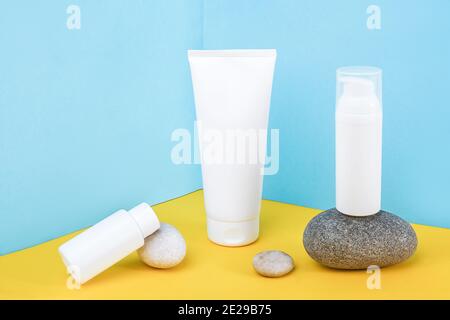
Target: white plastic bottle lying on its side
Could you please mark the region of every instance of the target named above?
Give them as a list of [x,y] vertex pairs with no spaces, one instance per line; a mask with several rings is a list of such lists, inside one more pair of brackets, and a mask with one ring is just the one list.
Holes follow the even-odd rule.
[[77,284],[82,284],[86,282],[144,245],[144,238],[148,236],[160,228],[160,224],[158,218],[150,206],[146,203],[142,203],[128,211],[120,210],[107,217],[93,226],[63,244],[59,248],[59,252],[68,271]]
[[264,160],[266,152],[266,140],[272,83],[276,57],[276,50],[190,50],[188,53],[195,99],[200,151],[202,160],[202,174],[207,220],[208,238],[218,244],[228,246],[241,246],[254,242],[259,236],[259,217],[262,192]]
[[365,216],[376,214],[381,208],[381,181],[382,159],[382,125],[381,70],[373,67],[344,67],[337,70],[336,117],[336,207],[338,211],[351,216]]

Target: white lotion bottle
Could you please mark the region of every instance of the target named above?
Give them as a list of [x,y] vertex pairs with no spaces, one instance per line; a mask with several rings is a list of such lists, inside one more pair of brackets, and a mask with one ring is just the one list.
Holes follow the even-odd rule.
[[[201,159],[205,209],[206,209],[208,238],[215,243],[226,246],[242,246],[253,242],[259,237],[259,220],[262,192],[267,133],[272,84],[276,58],[276,50],[272,49],[262,50],[190,50],[188,54],[193,84]],[[232,135],[241,135],[239,148],[239,141],[232,147]],[[257,153],[259,159],[254,159]]]
[[59,252],[69,273],[78,284],[82,284],[86,282],[144,245],[144,238],[145,238],[159,229],[160,225],[159,221],[155,213],[148,204],[143,203],[128,211],[124,210],[120,210],[107,217],[75,237],[71,239],[59,247]]
[[381,69],[373,67],[344,67],[337,70],[336,111],[335,117],[336,129],[336,208],[339,212],[352,216],[368,216],[378,213],[381,208],[381,182],[382,160],[382,122]]

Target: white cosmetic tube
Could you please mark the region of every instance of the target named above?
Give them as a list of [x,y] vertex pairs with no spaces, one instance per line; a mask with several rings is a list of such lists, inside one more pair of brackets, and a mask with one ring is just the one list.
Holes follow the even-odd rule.
[[381,181],[382,159],[382,114],[381,81],[381,70],[373,67],[344,67],[337,70],[336,113],[336,207],[338,211],[351,216],[366,216],[378,213],[381,208]]
[[188,50],[195,100],[203,183],[205,207],[207,215],[208,238],[215,243],[226,246],[243,246],[255,241],[259,234],[259,216],[261,203],[269,110],[273,76],[276,58],[276,50]]

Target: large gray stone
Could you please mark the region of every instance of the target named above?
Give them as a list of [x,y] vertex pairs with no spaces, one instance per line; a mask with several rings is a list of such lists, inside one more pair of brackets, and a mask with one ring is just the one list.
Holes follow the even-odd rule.
[[389,212],[381,211],[374,215],[363,217],[354,217],[343,214],[333,208],[321,213],[312,219],[306,227],[303,237],[303,244],[308,254],[316,261],[328,267],[340,269],[365,269],[371,265],[385,267],[399,263],[409,258],[415,252],[417,245],[417,238],[415,232],[409,223]]

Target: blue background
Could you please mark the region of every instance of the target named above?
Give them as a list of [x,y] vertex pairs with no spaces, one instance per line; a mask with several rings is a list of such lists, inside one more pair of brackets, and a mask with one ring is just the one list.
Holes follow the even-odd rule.
[[[427,1],[346,1],[290,0],[273,1],[265,0],[214,0],[205,2],[204,47],[208,49],[225,48],[277,48],[278,56],[272,97],[270,127],[280,128],[280,171],[276,176],[265,176],[265,198],[325,209],[334,206],[334,135],[335,69],[345,65],[374,65],[383,68],[383,105],[384,109],[383,136],[383,176],[382,207],[410,221],[424,224],[450,227],[450,214],[447,201],[450,195],[450,104],[449,100],[450,82],[450,1],[441,0]],[[368,30],[366,26],[367,16],[366,9],[371,3],[381,7],[381,30]]]
[[[154,203],[177,197],[202,186],[198,167],[173,165],[169,154],[173,145],[170,139],[173,128],[193,126],[194,109],[186,49],[202,46],[202,2],[190,0],[180,1],[97,1],[9,1],[0,7],[0,253],[5,253],[36,244],[89,225],[121,208],[127,209],[143,201]],[[78,4],[81,10],[81,30],[68,30],[66,26],[68,4]]]
[[[117,1],[12,1],[1,4],[0,17],[0,254],[27,247],[92,224],[119,208],[128,208],[142,201],[157,203],[186,193],[201,187],[199,166],[176,166],[170,161],[171,133],[175,128],[193,128],[194,112],[189,70],[186,55],[186,49],[261,48],[277,48],[278,56],[272,99],[270,126],[280,129],[280,171],[276,176],[265,176],[264,198],[324,209],[334,206],[334,130],[335,68],[345,65],[374,65],[383,68],[384,141],[383,146],[383,209],[395,212],[411,222],[450,227],[450,217],[446,201],[450,194],[450,110],[448,94],[450,90],[450,1],[396,1],[252,0],[187,0]],[[68,30],[66,8],[70,3],[81,7],[81,30]],[[368,30],[366,9],[371,3],[381,7],[381,30]]]

